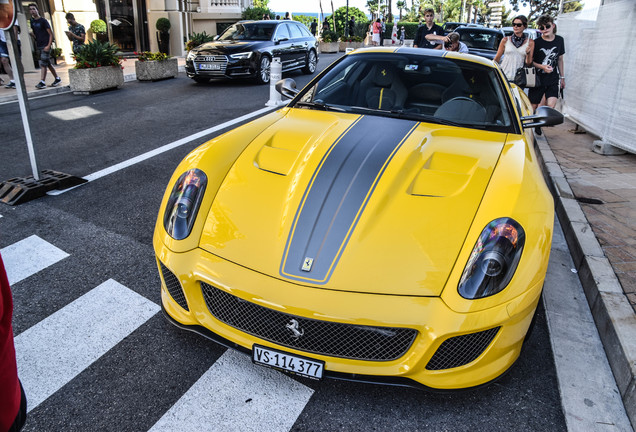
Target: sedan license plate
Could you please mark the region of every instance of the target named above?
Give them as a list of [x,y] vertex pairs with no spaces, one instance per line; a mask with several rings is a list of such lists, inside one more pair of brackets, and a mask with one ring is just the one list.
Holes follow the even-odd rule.
[[221,65],[217,63],[203,63],[199,64],[199,70],[221,70]]
[[322,379],[324,367],[324,362],[310,359],[263,347],[258,345],[254,345],[252,359],[255,364],[267,366],[277,369],[288,371],[301,376],[316,379]]

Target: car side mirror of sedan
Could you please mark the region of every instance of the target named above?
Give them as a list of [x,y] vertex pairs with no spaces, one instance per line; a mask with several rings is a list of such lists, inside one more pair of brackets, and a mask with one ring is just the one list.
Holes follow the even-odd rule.
[[286,78],[278,81],[275,85],[276,90],[283,96],[289,99],[293,99],[299,92],[297,89],[296,81],[290,78]]
[[281,43],[282,42],[288,41],[290,39],[286,37],[281,37],[283,38],[277,38],[275,42],[277,44]]
[[521,120],[523,128],[550,126],[562,124],[564,120],[564,116],[558,111],[552,108],[545,106],[541,106],[536,109],[535,114],[528,116],[522,117]]
[[220,36],[221,35],[215,35],[213,38],[214,41],[218,40]]

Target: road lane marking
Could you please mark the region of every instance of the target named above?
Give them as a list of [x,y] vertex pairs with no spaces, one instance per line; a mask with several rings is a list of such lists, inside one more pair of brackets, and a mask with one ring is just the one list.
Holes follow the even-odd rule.
[[[263,114],[277,108],[268,107],[255,111],[221,124],[199,132],[137,156],[83,177],[88,183],[124,169],[141,162],[173,149],[189,143],[195,140],[249,119]],[[49,195],[59,195],[81,186],[84,184],[61,190],[53,190],[46,193]]]
[[28,398],[28,411],[32,410],[89,366],[159,311],[161,307],[115,281],[110,279],[15,337],[15,345],[18,368],[18,373]]
[[9,282],[12,285],[44,269],[69,256],[69,254],[54,246],[36,235],[33,235],[29,237],[0,250],[5,266]]
[[210,368],[164,415],[150,430],[150,432],[175,431],[200,431],[206,429],[228,431],[289,431],[313,394],[313,390],[283,374],[267,368],[253,365],[249,357],[229,348]]

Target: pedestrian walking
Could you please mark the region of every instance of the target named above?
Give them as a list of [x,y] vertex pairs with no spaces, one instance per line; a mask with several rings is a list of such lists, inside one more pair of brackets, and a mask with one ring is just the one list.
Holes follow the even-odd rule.
[[504,37],[499,45],[497,53],[494,58],[494,61],[500,63],[501,68],[509,81],[513,81],[517,70],[525,65],[531,65],[533,60],[534,42],[524,31],[527,27],[527,17],[523,15],[519,15],[514,18],[512,23],[513,29],[513,34],[508,37]]
[[9,58],[9,54],[4,31],[0,29],[0,62],[5,72],[9,78],[9,82],[5,86],[5,88],[10,89],[15,89],[16,87],[14,80],[13,72],[10,63]]
[[[425,22],[422,26],[418,27],[413,46],[417,48],[441,49],[443,43],[448,42],[448,40],[444,35],[444,31],[442,27],[434,23],[434,10],[431,8],[427,8],[424,13]],[[430,38],[427,36],[434,36]]]
[[53,34],[50,26],[47,20],[40,16],[38,8],[35,3],[30,3],[28,7],[31,15],[30,23],[31,23],[32,36],[35,40],[36,45],[39,55],[39,64],[41,71],[41,80],[35,87],[38,89],[43,89],[47,87],[45,81],[47,73],[47,68],[55,78],[51,85],[52,87],[56,87],[61,83],[61,79],[57,74],[50,60],[50,52],[53,41]]
[[325,17],[322,26],[322,32],[324,33],[326,31],[330,31],[330,25],[327,17]]
[[86,32],[84,26],[76,21],[74,15],[68,12],[65,17],[69,26],[69,30],[65,32],[67,36],[72,43],[73,54],[77,54],[83,45],[85,41],[86,36]]
[[292,18],[291,19],[291,14],[290,12],[286,12],[284,19],[285,20],[291,20]]
[[348,23],[349,31],[349,36],[354,36],[355,24],[355,17],[353,16],[352,15]]
[[398,33],[397,22],[394,22],[394,24],[392,30],[392,34],[391,38],[392,42],[392,45],[394,45],[398,44]]
[[372,45],[377,46],[380,44],[380,40],[381,40],[380,34],[382,26],[380,18],[377,18],[375,22],[373,24],[372,30],[373,34],[372,35]]
[[556,35],[556,26],[552,17],[548,15],[541,15],[537,21],[537,26],[542,36],[534,41],[533,60],[533,65],[537,68],[540,81],[540,86],[529,89],[528,96],[535,110],[541,102],[543,97],[545,97],[545,104],[552,108],[556,106],[560,90],[565,88],[564,56],[565,52],[565,48],[564,39],[560,36]]
[[404,45],[405,35],[405,29],[403,25],[400,30],[400,45]]
[[386,31],[386,22],[385,18],[382,18],[381,22],[380,37],[379,45],[382,46],[384,46],[384,38]]
[[311,32],[313,36],[316,36],[317,28],[317,22],[314,18],[310,25]]

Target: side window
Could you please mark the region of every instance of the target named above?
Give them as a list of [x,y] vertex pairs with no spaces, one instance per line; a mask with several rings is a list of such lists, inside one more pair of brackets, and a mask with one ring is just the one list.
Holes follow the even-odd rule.
[[291,38],[302,38],[303,36],[298,26],[294,24],[287,24],[287,26],[291,35]]
[[307,28],[303,25],[297,25],[298,28],[301,32],[304,38],[305,37],[313,37]]
[[275,40],[279,40],[285,38],[289,39],[290,37],[288,29],[286,24],[282,24],[277,27],[277,28],[275,36]]

